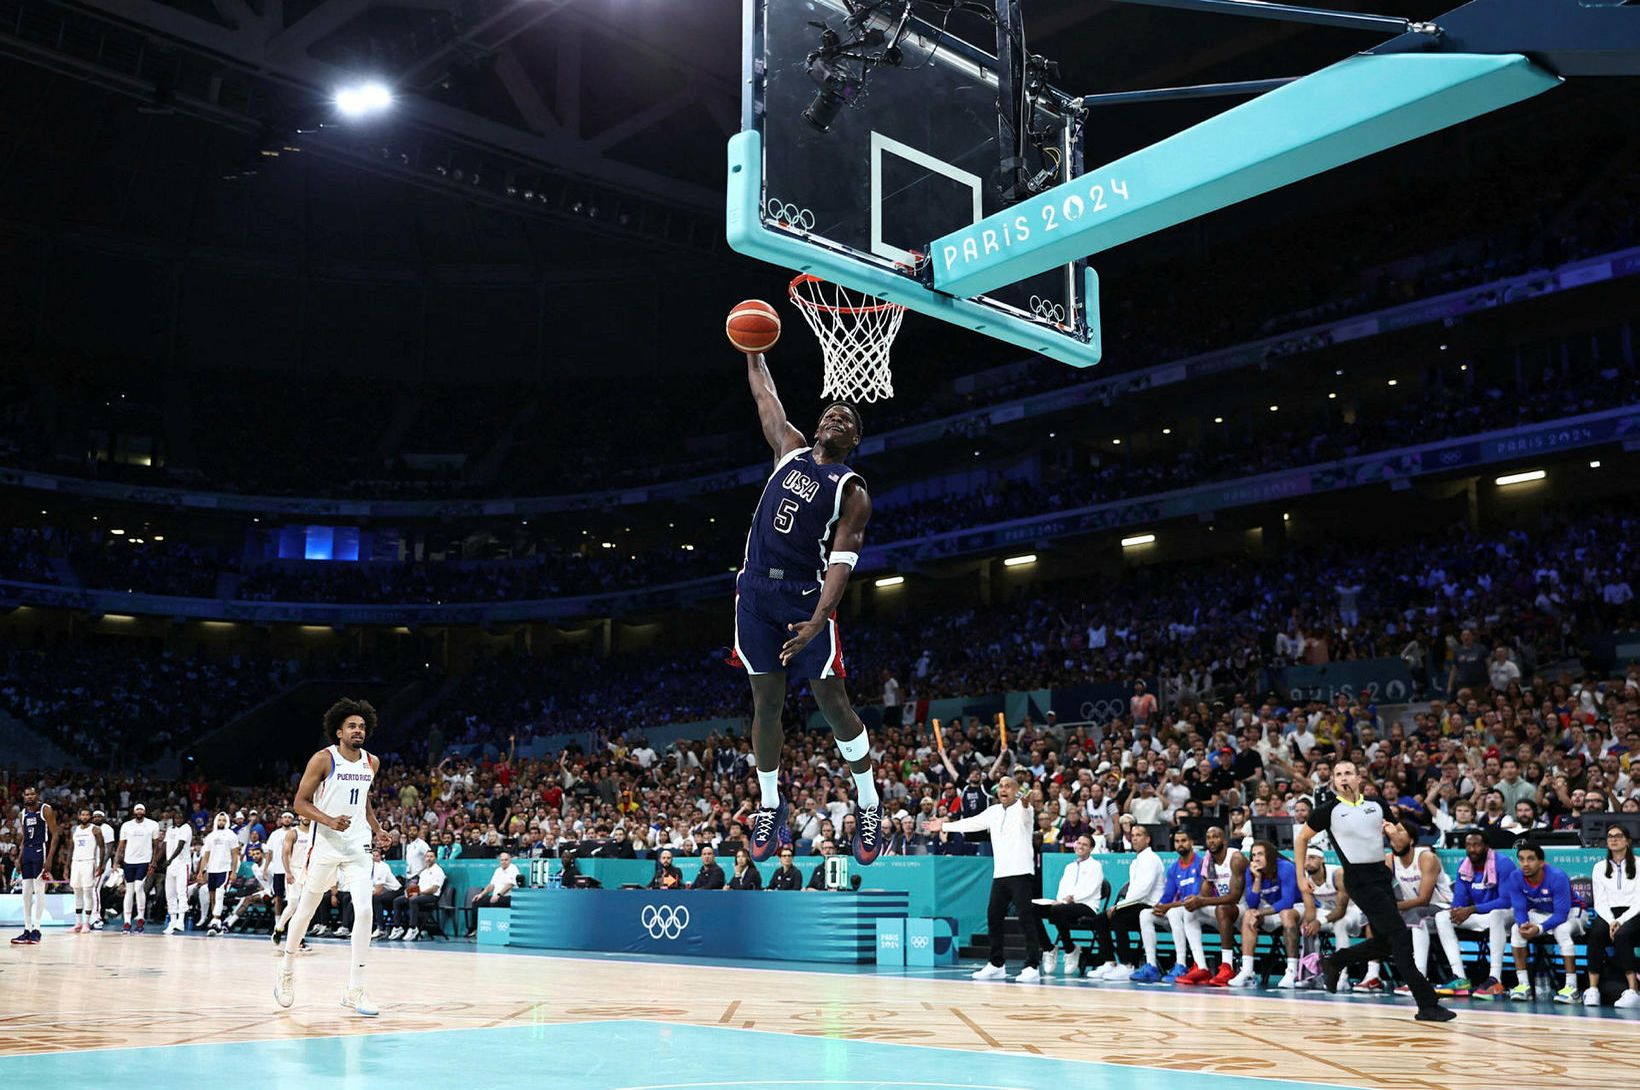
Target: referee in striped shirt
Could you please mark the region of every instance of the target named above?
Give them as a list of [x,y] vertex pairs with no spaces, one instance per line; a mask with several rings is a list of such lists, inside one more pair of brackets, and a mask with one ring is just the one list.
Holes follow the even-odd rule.
[[[1456,1013],[1440,1005],[1434,989],[1415,964],[1409,931],[1399,912],[1390,872],[1385,862],[1384,839],[1391,826],[1380,803],[1364,799],[1356,766],[1350,761],[1338,761],[1333,767],[1331,779],[1333,798],[1315,808],[1295,836],[1294,858],[1304,860],[1312,837],[1325,831],[1341,858],[1350,900],[1361,908],[1372,928],[1372,937],[1324,959],[1323,970],[1327,991],[1335,991],[1339,975],[1351,964],[1390,957],[1400,978],[1407,984],[1418,1005],[1417,1021],[1449,1021]],[[1313,883],[1304,869],[1299,867],[1298,880],[1302,892],[1313,896]]]

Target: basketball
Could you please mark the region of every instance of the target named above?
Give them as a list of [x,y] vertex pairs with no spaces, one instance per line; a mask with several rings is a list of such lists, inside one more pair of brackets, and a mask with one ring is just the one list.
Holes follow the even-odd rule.
[[781,321],[775,308],[767,302],[753,299],[741,302],[729,313],[725,327],[728,338],[737,350],[746,353],[758,353],[766,351],[777,343],[781,332]]

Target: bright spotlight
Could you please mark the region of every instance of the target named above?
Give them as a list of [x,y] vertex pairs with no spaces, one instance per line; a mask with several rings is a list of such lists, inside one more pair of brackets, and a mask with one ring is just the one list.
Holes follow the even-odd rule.
[[1495,477],[1495,486],[1506,486],[1546,479],[1546,471],[1539,469]]
[[886,588],[900,585],[905,582],[905,577],[898,575],[875,579],[875,586],[879,588]]
[[343,117],[358,118],[384,111],[393,104],[393,96],[387,86],[379,81],[367,81],[341,88],[336,94],[334,100],[338,111]]
[[1157,540],[1154,534],[1147,533],[1123,538],[1121,540],[1121,546],[1124,548],[1131,548],[1153,543]]
[[1036,562],[1037,558],[1036,554],[1025,554],[1006,558],[1002,561],[1005,567],[1015,567],[1033,564]]

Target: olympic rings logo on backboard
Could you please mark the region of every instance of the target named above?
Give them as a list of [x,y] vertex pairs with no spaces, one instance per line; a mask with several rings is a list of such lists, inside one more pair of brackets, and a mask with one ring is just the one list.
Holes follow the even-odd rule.
[[1064,324],[1066,313],[1064,306],[1037,295],[1032,295],[1030,299],[1030,308],[1037,317],[1060,325]]
[[676,940],[690,924],[690,915],[688,909],[683,906],[661,905],[645,905],[640,914],[640,923],[652,939]]
[[781,226],[792,227],[805,231],[812,231],[817,221],[813,211],[788,202],[782,202],[775,198],[769,198],[765,205],[765,212],[769,220]]

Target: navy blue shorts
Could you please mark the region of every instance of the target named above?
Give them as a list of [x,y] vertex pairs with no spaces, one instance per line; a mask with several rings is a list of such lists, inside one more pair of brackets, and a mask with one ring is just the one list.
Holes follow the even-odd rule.
[[285,897],[286,885],[286,876],[281,873],[272,875],[272,888],[273,896],[280,898]]
[[44,851],[25,849],[22,854],[20,864],[20,877],[24,880],[32,880],[40,877],[44,869]]
[[226,882],[228,878],[228,872],[221,872],[207,871],[207,885],[209,890],[213,891],[223,886]]
[[793,634],[786,626],[811,619],[821,585],[807,579],[800,581],[776,580],[743,572],[737,579],[735,642],[736,659],[751,675],[787,671],[805,679],[846,677],[839,627],[833,615],[827,624],[789,664],[780,663],[780,650]]
[[125,862],[122,866],[125,882],[129,884],[145,882],[149,869],[149,863],[133,863]]

